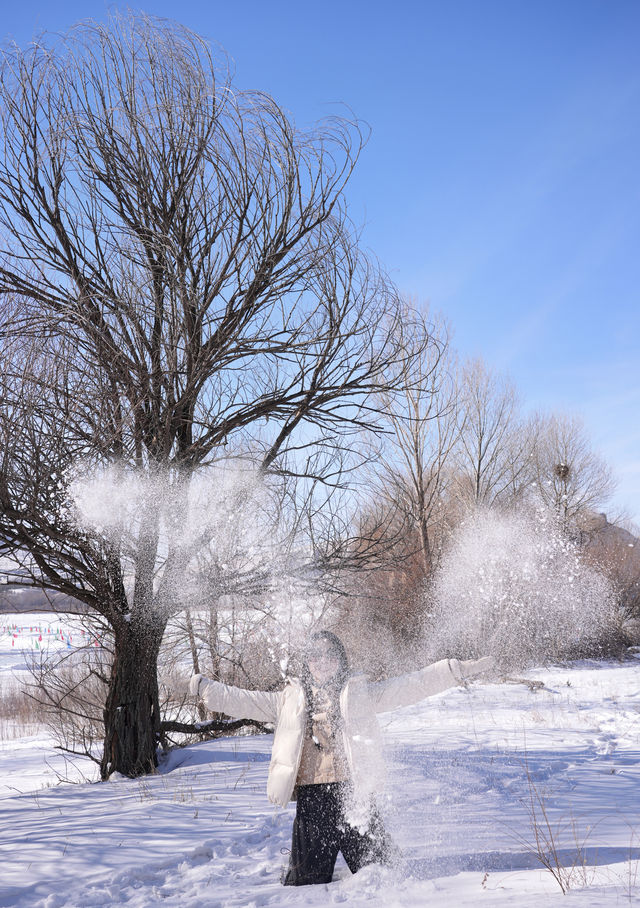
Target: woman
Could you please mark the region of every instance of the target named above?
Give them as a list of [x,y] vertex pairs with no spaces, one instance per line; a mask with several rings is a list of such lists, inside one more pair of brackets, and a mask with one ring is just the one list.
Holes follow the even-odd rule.
[[346,653],[340,639],[328,630],[313,634],[305,654],[300,678],[288,678],[281,692],[247,691],[194,675],[190,682],[190,693],[200,697],[211,711],[276,724],[266,792],[272,802],[284,807],[294,796],[297,802],[289,866],[284,881],[285,886],[330,882],[338,854],[341,850],[349,869],[354,873],[367,864],[388,860],[389,842],[374,802],[383,785],[382,743],[376,713],[411,704],[493,670],[494,662],[490,657],[476,661],[443,660],[421,670],[379,682],[370,682],[364,675],[350,674]]

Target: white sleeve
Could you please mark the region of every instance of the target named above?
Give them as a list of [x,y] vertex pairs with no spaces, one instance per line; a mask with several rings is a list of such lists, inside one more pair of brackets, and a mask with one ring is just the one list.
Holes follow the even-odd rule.
[[430,665],[418,671],[370,684],[370,692],[376,712],[383,712],[396,708],[409,705],[458,685],[463,681],[458,660],[454,659],[448,660],[444,659]]
[[281,695],[279,692],[252,691],[228,685],[206,678],[202,677],[199,686],[199,693],[208,709],[214,712],[220,712],[235,718],[253,719],[257,721],[276,723]]

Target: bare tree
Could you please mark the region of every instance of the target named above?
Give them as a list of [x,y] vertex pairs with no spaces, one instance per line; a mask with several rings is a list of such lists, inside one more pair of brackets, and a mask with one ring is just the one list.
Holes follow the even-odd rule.
[[538,494],[544,503],[557,513],[559,521],[565,530],[578,531],[577,523],[591,511],[601,507],[612,494],[615,486],[610,469],[603,459],[593,451],[582,421],[574,415],[553,415],[538,418],[535,464]]
[[[0,79],[0,290],[2,294],[3,382],[0,411],[2,548],[27,562],[34,582],[67,593],[103,615],[114,633],[114,656],[105,711],[105,741],[100,774],[139,774],[153,769],[160,724],[156,661],[168,617],[182,607],[180,592],[194,553],[179,534],[193,478],[237,447],[252,451],[264,473],[277,471],[312,482],[339,484],[330,452],[349,450],[350,438],[376,420],[375,392],[396,385],[406,354],[398,348],[394,326],[400,316],[394,289],[357,249],[346,213],[343,191],[363,141],[357,124],[334,118],[311,133],[301,133],[270,96],[236,90],[204,41],[186,29],[141,16],[112,16],[107,25],[83,24],[49,45],[44,38],[24,51],[14,46],[5,51]],[[129,526],[79,526],[68,506],[70,480],[80,461],[90,471],[116,464],[124,477],[137,476],[144,490]]]
[[532,479],[532,447],[535,442],[535,435],[520,417],[518,394],[509,380],[490,371],[480,359],[467,363],[461,373],[459,392],[459,432],[454,459],[457,482],[457,495],[462,501],[476,505],[492,506],[500,502],[512,502],[525,492]]
[[375,494],[404,521],[410,531],[416,531],[425,575],[430,575],[434,565],[433,538],[443,516],[442,505],[446,482],[448,461],[457,439],[457,393],[455,377],[456,365],[450,343],[448,326],[442,317],[431,318],[427,310],[419,316],[411,315],[412,310],[408,309],[404,321],[412,324],[414,333],[422,336],[425,340],[420,353],[412,358],[396,394],[382,394],[384,411],[388,426],[376,464]]
[[399,668],[396,659],[401,652],[405,667],[417,640],[418,631],[422,626],[422,588],[437,559],[444,529],[443,497],[447,473],[446,467],[456,433],[455,361],[450,349],[448,328],[443,319],[405,303],[402,321],[396,328],[398,343],[405,348],[413,344],[416,348],[394,392],[384,391],[380,394],[384,433],[371,447],[370,435],[363,440],[370,448],[368,469],[362,472],[363,494],[359,497],[351,548],[360,570],[346,574],[342,570],[334,618],[339,634],[348,642],[352,656],[372,674],[384,674]]

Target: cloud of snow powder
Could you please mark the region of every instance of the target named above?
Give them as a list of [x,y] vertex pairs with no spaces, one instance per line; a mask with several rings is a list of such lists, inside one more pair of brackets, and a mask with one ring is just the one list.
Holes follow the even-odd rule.
[[149,523],[158,525],[160,542],[155,565],[156,592],[162,585],[171,612],[187,606],[196,611],[212,605],[223,612],[233,597],[249,600],[254,608],[234,612],[234,621],[259,625],[275,661],[285,673],[290,650],[299,646],[299,640],[324,606],[324,597],[314,589],[314,576],[309,576],[308,557],[279,517],[277,499],[254,467],[235,459],[215,464],[192,475],[187,483],[170,471],[161,475],[116,464],[91,469],[79,463],[68,484],[69,514],[72,523],[117,545],[129,591],[133,590],[134,568],[141,540]]
[[605,636],[611,621],[613,592],[607,579],[583,560],[577,543],[562,533],[552,515],[545,512],[527,513],[479,511],[468,516],[455,533],[430,590],[430,651],[435,654],[472,658],[492,653],[506,668],[594,653]]

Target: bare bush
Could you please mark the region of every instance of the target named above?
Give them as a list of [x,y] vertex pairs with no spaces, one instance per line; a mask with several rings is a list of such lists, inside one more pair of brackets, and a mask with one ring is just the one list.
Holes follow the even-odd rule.
[[554,821],[551,816],[548,793],[536,781],[525,750],[524,764],[528,790],[525,805],[527,810],[530,827],[530,838],[518,832],[517,839],[539,862],[551,875],[565,895],[570,889],[584,888],[591,884],[595,871],[589,864],[588,841],[594,830],[589,825],[583,833],[579,828],[576,819],[572,816],[567,820]]
[[[91,644],[60,651],[47,652],[42,650],[32,656],[29,666],[31,678],[25,693],[37,708],[43,723],[51,735],[57,749],[72,756],[85,757],[100,765],[104,737],[104,710],[108,692],[109,677],[113,655],[112,639],[105,624],[99,626],[95,619],[86,620]],[[94,641],[99,633],[101,638],[100,646],[95,646]]]
[[10,739],[36,733],[43,726],[43,713],[38,702],[28,695],[26,691],[20,687],[3,684],[0,688],[0,738]]

